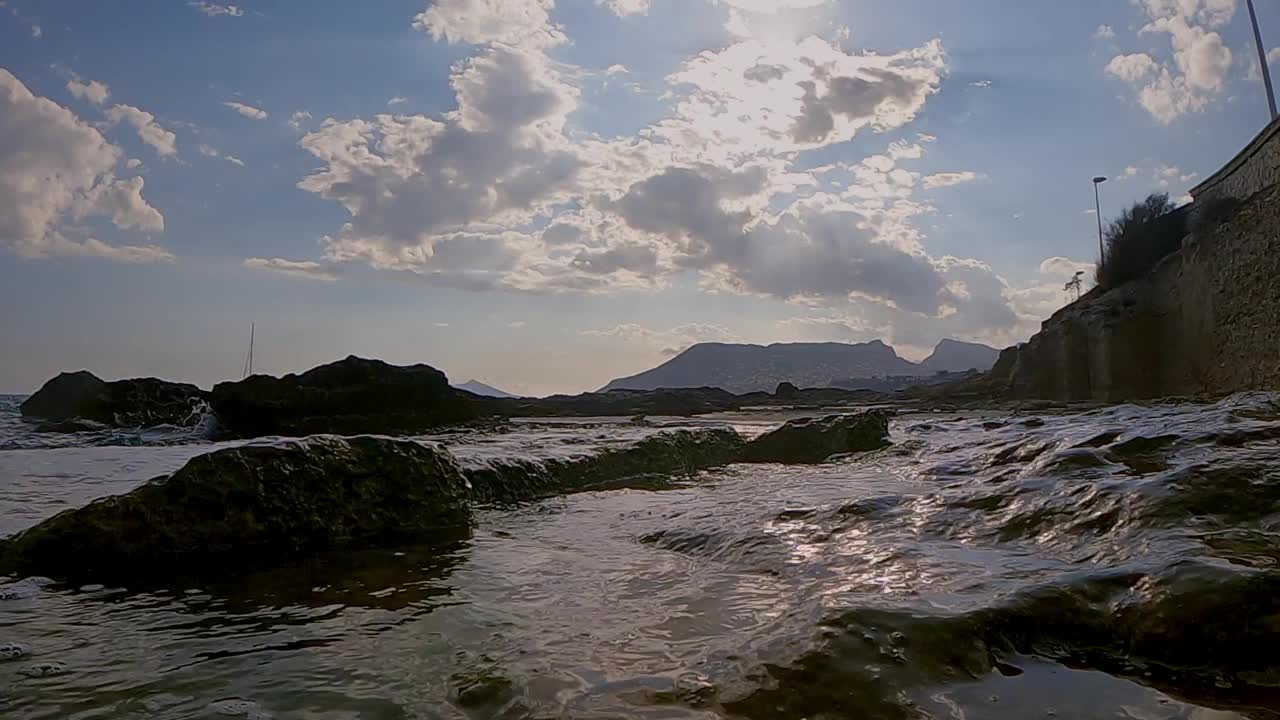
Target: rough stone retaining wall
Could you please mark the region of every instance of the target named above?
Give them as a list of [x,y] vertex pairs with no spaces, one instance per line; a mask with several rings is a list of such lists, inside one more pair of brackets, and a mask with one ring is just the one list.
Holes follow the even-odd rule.
[[[1145,277],[1106,292],[1096,290],[1055,314],[1031,340],[1018,348],[1006,351],[989,377],[997,391],[1013,397],[1112,402],[1174,395],[1223,394],[1252,389],[1280,389],[1280,185],[1255,194],[1220,224],[1200,228],[1185,240],[1183,249],[1165,259]],[[1279,134],[1274,145],[1280,149]]]
[[1249,144],[1220,170],[1192,189],[1190,193],[1198,205],[1205,205],[1218,199],[1229,198],[1243,200],[1264,189],[1280,182],[1280,118],[1269,123]]

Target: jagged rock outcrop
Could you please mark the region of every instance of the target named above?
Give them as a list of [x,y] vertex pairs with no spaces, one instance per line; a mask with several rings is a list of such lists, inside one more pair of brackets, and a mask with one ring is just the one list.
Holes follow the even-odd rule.
[[834,455],[873,450],[888,446],[888,414],[880,409],[851,414],[791,420],[780,427],[753,440],[746,445],[742,457],[749,462],[791,463],[796,464],[819,463]]
[[483,413],[470,394],[452,389],[444,373],[427,365],[400,366],[353,356],[337,362],[323,365],[303,373],[281,377],[255,376],[236,382],[216,384],[209,399],[224,431],[241,438],[271,435],[302,436],[319,433],[356,434],[410,434],[475,419]]
[[427,538],[469,525],[468,482],[455,458],[438,445],[390,438],[317,436],[304,439],[224,449],[194,458],[172,475],[156,478],[126,495],[100,499],[80,508],[63,512],[0,544],[0,573],[18,572],[60,576],[144,575],[240,561],[263,562],[326,549],[366,546],[406,539]]
[[62,427],[75,427],[74,420],[86,420],[118,427],[145,427],[167,424],[179,425],[195,422],[198,418],[197,408],[205,398],[205,392],[193,385],[176,383],[150,378],[132,379],[107,382],[86,371],[59,374],[47,382],[34,394],[21,404],[20,411],[24,417],[48,421],[46,427],[52,430]]

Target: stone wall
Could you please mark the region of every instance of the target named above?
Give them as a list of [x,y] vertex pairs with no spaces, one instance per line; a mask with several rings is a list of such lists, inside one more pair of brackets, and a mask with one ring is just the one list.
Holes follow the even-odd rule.
[[1269,123],[1248,145],[1222,168],[1190,191],[1197,204],[1202,206],[1223,198],[1245,199],[1266,188],[1280,182],[1280,118]]
[[1047,320],[1040,331],[1023,345],[1005,352],[988,378],[994,392],[1011,397],[1112,402],[1174,395],[1223,394],[1250,389],[1280,389],[1280,185],[1253,195],[1220,223],[1197,226],[1180,251],[1168,257],[1143,278],[1108,291],[1095,290]]

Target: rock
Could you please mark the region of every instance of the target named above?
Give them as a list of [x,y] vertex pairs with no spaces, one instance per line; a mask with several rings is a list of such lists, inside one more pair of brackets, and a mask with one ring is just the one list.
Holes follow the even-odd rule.
[[64,372],[46,382],[39,390],[24,401],[20,407],[21,416],[53,421],[64,421],[76,418],[87,418],[94,419],[99,412],[98,403],[99,397],[107,383],[90,372],[82,370],[75,372]]
[[81,508],[65,511],[0,544],[0,575],[37,567],[44,573],[58,576],[131,575],[250,561],[270,561],[327,549],[370,547],[403,540],[447,535],[469,525],[468,484],[454,456],[435,444],[387,438],[319,436],[298,440],[225,449],[196,457],[171,476],[158,477],[126,495],[100,499]]
[[453,389],[444,373],[427,365],[400,366],[351,356],[344,360],[283,377],[254,376],[241,381],[217,384],[211,393],[211,404],[223,429],[241,438],[269,435],[302,436],[319,433],[358,434],[398,434],[413,433],[472,420],[482,415],[481,399]]
[[75,432],[87,428],[77,421],[89,421],[116,427],[147,427],[164,424],[181,425],[195,424],[199,417],[198,409],[205,399],[205,393],[194,385],[175,383],[152,378],[133,379],[105,382],[85,370],[73,373],[63,373],[50,380],[22,404],[20,409],[24,417],[50,421],[41,425],[41,431],[58,432]]
[[747,444],[742,457],[746,462],[819,463],[834,455],[879,449],[888,445],[888,414],[879,410],[871,410],[847,415],[832,415],[820,418],[806,418],[789,421],[781,427],[757,438]]
[[773,395],[778,398],[793,398],[799,394],[799,389],[793,384],[789,382],[780,382]]
[[575,457],[543,460],[499,459],[465,471],[475,498],[483,502],[515,502],[581,490],[597,485],[645,475],[690,474],[704,469],[728,465],[740,456],[744,443],[736,431],[726,428],[695,429],[659,432],[629,445]]

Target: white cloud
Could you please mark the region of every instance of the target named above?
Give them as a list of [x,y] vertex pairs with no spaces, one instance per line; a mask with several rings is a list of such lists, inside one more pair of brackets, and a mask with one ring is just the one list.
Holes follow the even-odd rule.
[[1116,56],[1106,68],[1109,73],[1135,86],[1139,104],[1160,123],[1169,124],[1186,114],[1203,111],[1223,89],[1234,60],[1232,52],[1216,29],[1226,25],[1238,9],[1236,0],[1133,0],[1149,20],[1140,30],[1139,35],[1168,34],[1172,62],[1161,62],[1145,53]]
[[525,327],[527,323],[524,321],[514,321],[507,323],[507,328],[517,329]]
[[288,125],[295,130],[299,130],[304,123],[312,119],[311,113],[304,110],[292,112]]
[[271,272],[297,278],[326,281],[333,281],[337,279],[337,275],[332,269],[313,261],[297,261],[280,258],[249,258],[243,261],[243,267]]
[[1132,54],[1115,56],[1104,69],[1109,73],[1127,82],[1134,83],[1139,82],[1158,70],[1158,66],[1151,56],[1145,53]]
[[43,31],[42,27],[38,24],[32,24],[31,29],[31,33],[34,38],[38,39],[43,37]]
[[126,163],[126,169],[135,169],[142,165],[142,160],[135,158],[130,158]]
[[165,129],[155,122],[155,117],[150,113],[129,105],[114,105],[105,112],[106,116],[111,123],[116,124],[123,121],[134,127],[142,141],[156,151],[159,155],[167,157],[177,154],[175,133]]
[[610,66],[606,69],[605,74],[608,77],[612,77],[616,75],[625,74],[629,72],[627,68],[620,64],[615,64]]
[[58,255],[93,256],[132,262],[171,260],[173,255],[155,246],[113,246],[88,236],[80,241],[68,236],[87,232],[84,227],[72,227],[68,221],[79,223],[91,217],[108,217],[119,229],[163,230],[163,216],[142,198],[143,178],[115,179],[113,171],[124,155],[120,149],[107,141],[97,129],[79,119],[74,113],[46,98],[34,96],[20,80],[6,70],[0,69],[0,245],[24,257],[44,257]]
[[616,14],[620,16],[639,15],[647,14],[650,9],[650,0],[596,0],[596,5],[607,5]]
[[406,103],[408,98],[401,96],[395,96],[387,101],[387,106],[390,107],[397,105]]
[[551,22],[550,15],[555,0],[434,0],[426,10],[416,16],[413,23],[414,28],[427,32],[435,39],[453,43],[480,44],[499,43],[512,46],[543,47],[560,44],[567,40],[563,30]]
[[1266,57],[1268,64],[1275,64],[1280,62],[1280,46],[1267,51]]
[[232,4],[225,5],[197,0],[193,0],[187,4],[207,16],[212,17],[226,16],[229,17],[238,17],[243,16],[244,12],[242,8]]
[[991,80],[980,80],[971,82],[970,86],[974,87],[983,88],[990,88],[993,84]]
[[950,186],[974,181],[982,177],[978,174],[971,171],[962,171],[958,172],[948,172],[932,174],[923,178],[923,184],[926,189],[931,189]]
[[97,81],[84,82],[78,78],[74,78],[67,83],[67,89],[75,98],[88,101],[96,105],[103,105],[110,95],[109,87],[104,83]]
[[1087,275],[1091,275],[1095,267],[1094,263],[1079,261],[1064,257],[1056,256],[1044,260],[1039,267],[1039,272],[1045,276],[1067,280],[1074,276],[1078,272],[1083,272]]
[[1094,34],[1094,39],[1112,39],[1116,37],[1115,31],[1110,25],[1102,24],[1097,29]]
[[229,162],[238,166],[243,167],[245,166],[245,162],[237,157],[230,155],[225,155],[224,158]]
[[260,108],[234,101],[226,101],[221,104],[232,109],[245,117],[256,120],[262,120],[268,118],[268,113]]

